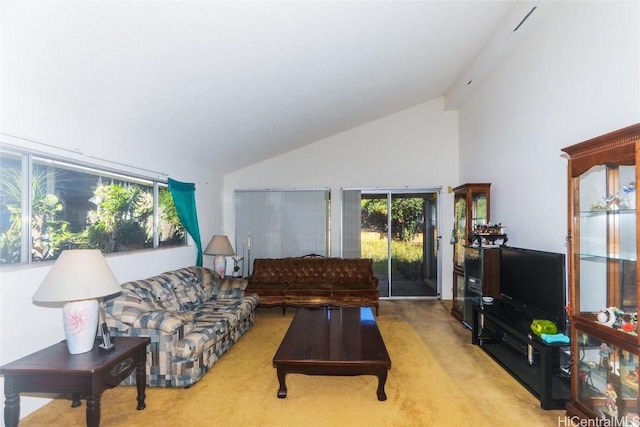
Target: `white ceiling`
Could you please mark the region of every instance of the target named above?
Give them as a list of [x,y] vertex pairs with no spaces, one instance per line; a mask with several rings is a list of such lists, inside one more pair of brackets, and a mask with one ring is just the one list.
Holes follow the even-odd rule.
[[[47,135],[24,134],[31,123],[73,120],[98,135],[108,135],[122,142],[160,150],[180,144],[195,161],[210,162],[215,151],[216,164],[228,172],[446,94],[456,82],[465,81],[479,52],[496,38],[496,31],[510,31],[532,7],[516,1],[423,1],[225,2],[199,1],[75,2],[32,2],[2,1],[2,132],[46,140]],[[77,124],[68,134],[82,137],[82,126]]]

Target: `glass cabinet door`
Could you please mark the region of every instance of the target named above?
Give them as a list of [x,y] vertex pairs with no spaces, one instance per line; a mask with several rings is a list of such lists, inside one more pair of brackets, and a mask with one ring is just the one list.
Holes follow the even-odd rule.
[[[578,377],[577,400],[580,404],[587,408],[599,418],[638,421],[637,406],[639,370],[639,359],[637,355],[588,333],[580,332],[579,337],[579,349],[580,355],[578,369],[575,373]],[[626,423],[621,425],[635,425]]]
[[[636,166],[624,166],[598,165],[591,168],[579,177],[579,227],[580,233],[576,245],[579,269],[578,281],[579,314],[588,318],[603,319],[607,312],[600,314],[603,308],[611,308],[616,313],[637,313],[636,253],[635,167]],[[629,333],[637,333],[636,328],[615,319],[611,327]]]
[[467,218],[467,209],[466,198],[464,194],[460,195],[458,193],[455,197],[454,206],[455,215],[454,236],[455,239],[454,244],[454,266],[462,268],[464,265],[464,255],[467,238],[466,226]]
[[471,223],[470,232],[475,229],[479,225],[487,225],[489,221],[488,215],[487,202],[487,195],[486,191],[481,191],[479,192],[472,192],[471,198],[472,202],[471,209]]
[[489,194],[490,184],[486,183],[480,184],[467,184],[454,188],[454,194],[454,268],[464,269],[464,260],[465,248],[472,242],[469,242],[469,234],[475,229],[477,225],[484,225],[489,223]]

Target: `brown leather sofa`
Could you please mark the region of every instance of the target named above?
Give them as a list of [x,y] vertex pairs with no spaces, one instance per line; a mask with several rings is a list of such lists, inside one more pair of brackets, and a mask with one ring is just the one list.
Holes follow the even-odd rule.
[[312,255],[311,256],[271,259],[267,258],[255,259],[252,273],[248,278],[248,285],[245,292],[259,294],[259,306],[266,307],[281,306],[284,314],[288,306],[300,307],[327,306],[368,306],[375,307],[377,316],[379,309],[379,298],[378,279],[373,274],[372,259],[363,259],[331,258]]

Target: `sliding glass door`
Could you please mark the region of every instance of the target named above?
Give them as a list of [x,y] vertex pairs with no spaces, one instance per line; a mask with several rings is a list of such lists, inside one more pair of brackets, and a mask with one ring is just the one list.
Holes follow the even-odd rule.
[[406,297],[440,297],[440,290],[438,252],[440,239],[438,232],[438,209],[440,188],[414,190],[368,190],[364,189],[352,190],[343,190],[342,247],[344,257],[372,258],[374,262],[374,272],[379,280],[380,294],[381,298]]

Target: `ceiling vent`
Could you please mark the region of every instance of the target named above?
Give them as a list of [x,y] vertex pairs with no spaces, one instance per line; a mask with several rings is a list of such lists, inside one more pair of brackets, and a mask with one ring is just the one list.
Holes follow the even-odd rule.
[[519,31],[518,30],[531,15],[531,14],[536,10],[537,6],[534,6],[524,17],[519,23],[513,30],[513,32]]

